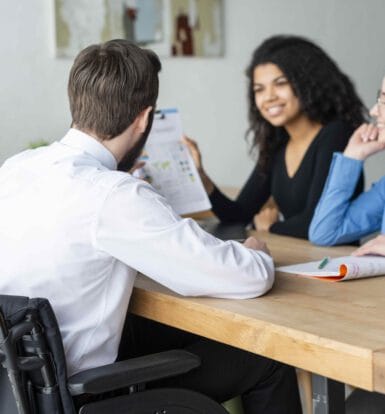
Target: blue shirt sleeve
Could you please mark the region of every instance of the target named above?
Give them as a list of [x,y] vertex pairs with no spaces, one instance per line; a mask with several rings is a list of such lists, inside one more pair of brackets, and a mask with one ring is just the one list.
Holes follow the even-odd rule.
[[368,191],[362,194],[354,200],[350,200],[363,167],[363,162],[343,156],[341,153],[335,153],[324,189],[314,214],[309,231],[309,240],[315,244],[324,245],[330,245],[348,243],[381,229],[383,219],[385,203],[385,176]]

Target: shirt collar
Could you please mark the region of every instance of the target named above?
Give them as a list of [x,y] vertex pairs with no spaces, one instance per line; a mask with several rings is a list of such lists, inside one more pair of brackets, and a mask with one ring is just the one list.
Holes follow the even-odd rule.
[[115,158],[111,152],[98,141],[93,137],[77,129],[71,128],[63,138],[60,142],[63,144],[73,148],[79,149],[89,154],[99,161],[102,165],[111,170],[117,170],[117,162]]

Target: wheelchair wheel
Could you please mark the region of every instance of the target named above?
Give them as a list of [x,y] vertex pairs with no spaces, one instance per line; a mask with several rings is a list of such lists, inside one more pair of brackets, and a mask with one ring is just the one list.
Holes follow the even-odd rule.
[[163,389],[159,389],[149,390],[128,395],[122,396],[87,404],[81,408],[79,414],[228,414],[228,412],[218,403],[204,395],[193,391],[182,389],[171,389],[167,388]]

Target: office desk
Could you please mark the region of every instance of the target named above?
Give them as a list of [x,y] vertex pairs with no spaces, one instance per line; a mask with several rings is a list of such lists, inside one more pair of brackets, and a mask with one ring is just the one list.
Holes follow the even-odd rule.
[[[337,381],[372,391],[385,392],[385,277],[380,277],[335,283],[308,279],[277,272],[275,286],[266,296],[254,299],[240,300],[182,297],[144,277],[138,279],[131,301],[130,309],[133,313],[277,360]],[[348,247],[321,248],[313,246],[307,241],[260,232],[259,237],[267,242],[277,266],[305,261],[318,260],[325,256],[335,257],[349,254],[354,248]],[[314,412],[333,412],[318,410]]]

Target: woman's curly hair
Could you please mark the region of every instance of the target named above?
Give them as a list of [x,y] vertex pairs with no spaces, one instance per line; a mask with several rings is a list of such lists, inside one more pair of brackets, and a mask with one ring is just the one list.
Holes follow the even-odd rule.
[[276,35],[265,40],[254,52],[250,63],[246,71],[248,79],[249,128],[246,135],[252,135],[250,152],[254,154],[259,150],[258,166],[262,172],[266,172],[269,167],[275,152],[286,141],[281,137],[287,137],[286,130],[274,127],[263,118],[255,103],[253,88],[253,79],[254,69],[261,64],[272,63],[278,66],[287,78],[300,102],[301,110],[310,120],[318,122],[324,125],[334,120],[341,120],[349,123],[354,129],[363,122],[367,116],[367,110],[358,96],[351,80],[342,72],[334,61],[318,46],[306,38],[288,35]]

